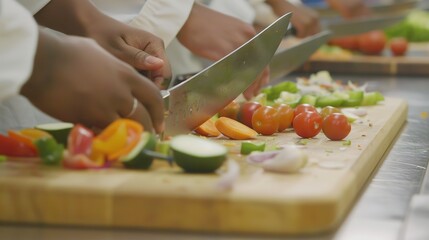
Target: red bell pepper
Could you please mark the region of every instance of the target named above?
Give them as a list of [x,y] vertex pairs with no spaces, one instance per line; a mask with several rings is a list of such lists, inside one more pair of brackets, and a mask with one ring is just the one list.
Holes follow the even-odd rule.
[[37,157],[37,152],[35,148],[32,148],[26,144],[16,139],[0,134],[0,155],[3,155],[11,157]]

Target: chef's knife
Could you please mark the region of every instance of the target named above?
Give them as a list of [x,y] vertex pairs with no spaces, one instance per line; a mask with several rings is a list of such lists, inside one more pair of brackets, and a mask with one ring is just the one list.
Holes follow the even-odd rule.
[[167,107],[165,136],[171,136],[183,133],[188,133],[198,126],[206,121],[222,109],[251,85],[256,78],[269,63],[272,57],[276,51],[287,30],[291,15],[292,14],[288,13],[278,19],[243,45],[207,68],[178,85],[171,88],[163,93]]
[[312,36],[306,38],[294,45],[288,48],[278,51],[274,56],[270,63],[270,75],[271,79],[276,79],[284,76],[288,74],[304,63],[318,48],[328,41],[331,35],[331,31],[324,31],[319,33]]
[[370,17],[351,20],[344,20],[341,22],[337,21],[333,22],[331,21],[328,23],[322,23],[322,28],[332,32],[331,38],[340,37],[359,34],[374,30],[383,29],[397,23],[401,22],[405,18],[406,14],[392,14],[388,15],[372,16]]
[[[321,20],[322,30],[327,30],[332,31],[331,38],[341,37],[359,34],[367,32],[374,30],[383,29],[392,25],[400,22],[405,18],[406,14],[392,14],[388,15],[372,16],[371,17],[348,20],[338,19],[332,20]],[[285,33],[288,35],[296,35],[296,30],[293,26]]]
[[[407,1],[384,2],[372,4],[367,4],[373,14],[391,14],[408,12],[417,7],[418,7],[418,3],[422,0],[405,0]],[[329,6],[323,5],[325,6],[317,7],[312,8],[317,11],[322,18],[329,17],[339,17],[339,15],[338,11],[328,7]]]

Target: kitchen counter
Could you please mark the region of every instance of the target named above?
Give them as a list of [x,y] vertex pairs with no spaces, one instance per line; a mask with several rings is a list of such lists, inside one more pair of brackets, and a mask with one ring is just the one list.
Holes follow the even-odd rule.
[[[364,239],[391,240],[399,238],[421,221],[407,221],[407,213],[409,212],[411,200],[415,194],[429,194],[429,176],[426,172],[429,158],[429,117],[424,115],[429,111],[429,79],[425,78],[361,76],[344,76],[334,75],[334,79],[349,80],[360,83],[369,82],[369,90],[377,90],[382,92],[385,96],[407,99],[409,105],[408,120],[392,145],[390,150],[385,154],[384,159],[364,189],[348,216],[336,232],[329,234],[309,237],[291,238],[289,239],[328,239],[343,240]],[[64,240],[71,239],[91,240],[106,239],[253,239],[276,239],[275,237],[247,236],[168,232],[158,232],[147,230],[135,230],[46,226],[3,224],[0,227],[0,239],[30,239],[43,240],[60,239]],[[428,183],[423,184],[425,173]],[[287,79],[294,79],[292,75]],[[283,236],[277,239],[285,239]]]

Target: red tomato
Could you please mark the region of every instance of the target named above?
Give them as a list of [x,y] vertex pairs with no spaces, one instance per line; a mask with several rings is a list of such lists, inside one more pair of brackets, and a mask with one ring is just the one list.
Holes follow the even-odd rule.
[[285,104],[279,104],[281,105],[275,107],[278,111],[279,121],[279,125],[278,132],[281,132],[290,127],[294,116],[294,111],[289,105]]
[[320,113],[320,114],[324,120],[327,116],[328,116],[333,113],[341,113],[341,110],[335,107],[329,106],[327,106],[323,108],[322,109]]
[[238,115],[238,121],[242,123],[251,128],[252,128],[252,118],[256,110],[263,106],[260,103],[256,102],[246,102],[241,105]]
[[254,130],[259,133],[265,135],[271,135],[277,132],[279,128],[279,121],[278,110],[272,107],[268,106],[262,106],[255,111],[252,118],[252,125]]
[[347,36],[345,37],[335,38],[331,40],[330,39],[330,44],[333,45],[338,46],[342,48],[352,50],[356,50],[359,48],[358,37],[356,36]]
[[233,101],[230,103],[223,109],[218,113],[219,115],[219,117],[225,117],[230,118],[236,120],[237,120],[238,113],[240,108],[240,104],[234,101]]
[[313,106],[309,104],[301,104],[297,106],[294,110],[294,115],[295,117],[301,113],[304,112],[308,111],[313,112],[317,112],[317,109]]
[[383,50],[386,44],[386,37],[384,32],[379,30],[375,30],[377,31],[372,31],[361,35],[358,40],[359,44],[359,49],[364,53],[374,55],[380,54]]
[[344,114],[338,113],[333,113],[324,119],[322,129],[325,135],[330,139],[334,141],[342,140],[343,139],[349,134],[351,130],[351,126],[348,121],[346,116]]
[[310,138],[314,137],[321,131],[322,127],[322,117],[316,112],[311,112],[307,111],[299,114],[294,118],[293,122],[293,126],[296,133],[298,135],[303,138]]
[[408,41],[404,38],[398,37],[400,38],[393,38],[390,42],[390,49],[393,55],[396,56],[404,56],[408,48]]

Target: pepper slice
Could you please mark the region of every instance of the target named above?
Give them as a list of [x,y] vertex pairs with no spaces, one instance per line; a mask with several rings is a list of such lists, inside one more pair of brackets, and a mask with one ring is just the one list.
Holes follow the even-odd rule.
[[105,158],[110,161],[119,159],[119,157],[125,155],[131,151],[136,145],[140,139],[141,135],[143,131],[143,126],[137,122],[129,119],[118,119],[109,125],[102,133],[95,137],[93,142],[92,147],[91,159],[96,160],[101,158]]
[[17,131],[9,130],[8,133],[9,137],[23,143],[29,147],[30,148],[37,152],[37,148],[34,142],[39,139],[44,138],[53,138],[51,137],[53,136],[46,132],[41,130],[28,128],[29,129],[23,129],[19,131]]
[[240,153],[244,155],[247,155],[255,151],[263,152],[265,149],[266,144],[264,142],[258,143],[246,142],[242,142],[241,147]]
[[89,156],[91,152],[92,144],[94,136],[94,133],[90,130],[79,124],[76,124],[71,131],[69,135],[67,140],[68,144],[67,147],[69,154],[74,155],[81,154]]
[[40,138],[35,141],[35,144],[39,153],[40,158],[41,158],[43,163],[47,165],[56,165],[60,163],[63,158],[64,147],[62,144],[58,144],[55,140],[55,139],[51,137],[52,138]]
[[0,154],[3,155],[11,157],[37,157],[37,153],[35,148],[31,148],[26,144],[16,139],[0,134]]

